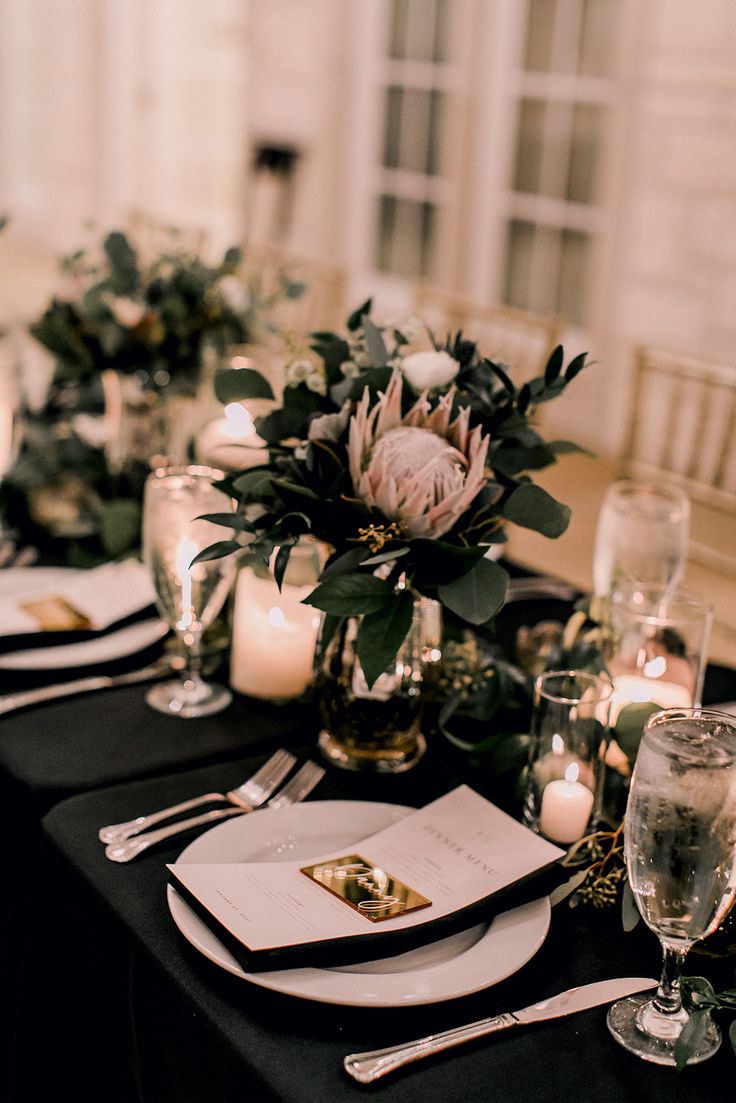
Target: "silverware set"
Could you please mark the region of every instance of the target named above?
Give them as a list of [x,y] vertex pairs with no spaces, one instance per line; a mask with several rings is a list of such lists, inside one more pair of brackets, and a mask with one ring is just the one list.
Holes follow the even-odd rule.
[[[324,775],[324,768],[308,760],[280,790],[279,788],[296,762],[295,756],[281,748],[255,773],[236,788],[226,793],[211,792],[125,822],[102,827],[98,833],[99,840],[106,845],[105,853],[110,860],[121,863],[128,862],[153,845],[196,827],[203,826],[232,816],[246,814],[262,807],[277,808],[296,803],[308,796]],[[213,809],[154,830],[148,830],[159,823],[200,806],[213,803],[222,803],[232,806]]]

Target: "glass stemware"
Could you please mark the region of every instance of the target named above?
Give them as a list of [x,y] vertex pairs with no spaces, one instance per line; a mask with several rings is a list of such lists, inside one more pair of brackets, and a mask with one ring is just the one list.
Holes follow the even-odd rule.
[[152,575],[160,613],[177,634],[186,661],[180,679],[155,685],[147,694],[146,701],[157,711],[188,718],[209,715],[227,707],[232,697],[227,687],[203,681],[200,672],[201,636],[220,610],[233,580],[236,565],[233,556],[192,565],[192,560],[202,549],[223,538],[223,527],[198,518],[205,514],[230,512],[231,499],[212,484],[223,474],[205,466],[158,468],[147,477],[144,494],[143,525],[143,558]]
[[598,517],[593,560],[593,589],[597,598],[606,599],[622,585],[641,587],[658,585],[668,590],[676,588],[682,576],[687,552],[690,517],[690,503],[686,495],[676,489],[623,479],[608,488]]
[[[22,418],[22,397],[17,365],[10,350],[0,347],[0,485],[17,458],[20,446],[23,425]],[[0,540],[12,535],[8,530],[5,518],[0,513]]]
[[[625,1048],[648,1061],[665,1065],[675,1065],[675,1045],[688,1016],[680,1000],[680,977],[687,952],[693,944],[716,930],[736,898],[736,721],[729,715],[711,709],[668,709],[654,714],[646,723],[634,770],[625,818],[625,855],[630,886],[644,922],[659,938],[663,951],[663,969],[657,993],[633,996],[614,1004],[607,1015],[610,1032]],[[720,1030],[711,1020],[705,1032],[688,1058],[688,1063],[698,1063],[713,1054],[720,1044]]]

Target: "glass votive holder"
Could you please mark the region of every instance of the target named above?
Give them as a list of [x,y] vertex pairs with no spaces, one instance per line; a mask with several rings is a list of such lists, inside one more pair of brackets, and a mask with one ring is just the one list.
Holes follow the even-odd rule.
[[320,612],[302,602],[315,587],[322,565],[322,549],[316,542],[305,538],[292,549],[285,575],[280,589],[271,567],[267,567],[254,555],[244,560],[236,578],[231,618],[230,686],[238,692],[253,697],[277,701],[287,701],[301,696],[312,682],[315,646],[320,622]]
[[526,776],[523,823],[557,844],[570,845],[586,835],[598,818],[601,800],[608,731],[607,727],[612,688],[608,679],[586,671],[548,671],[540,675],[535,683],[530,752]]
[[664,586],[623,588],[616,596],[611,606],[603,644],[604,659],[613,684],[610,721],[612,731],[618,730],[622,740],[628,739],[628,729],[633,724],[639,735],[648,714],[661,708],[700,706],[707,656],[707,650],[712,614],[709,604],[699,595],[681,589],[670,593]]

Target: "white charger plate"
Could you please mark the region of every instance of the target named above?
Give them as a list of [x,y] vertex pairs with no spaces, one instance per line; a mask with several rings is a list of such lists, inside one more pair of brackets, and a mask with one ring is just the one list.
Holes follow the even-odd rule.
[[[186,939],[209,960],[238,977],[265,988],[319,1002],[360,1007],[394,1007],[430,1004],[464,996],[500,982],[521,968],[541,948],[549,927],[551,908],[547,896],[499,915],[490,922],[400,955],[343,967],[272,970],[252,973],[244,971],[232,955],[194,913],[171,885],[167,889],[169,909],[177,926]],[[267,809],[224,822],[203,834],[183,850],[176,863],[206,863],[305,860],[352,845],[404,817],[414,809],[383,803],[344,801],[315,801],[276,809]]]
[[163,638],[169,632],[169,628],[160,618],[153,618],[137,622],[98,638],[54,646],[21,650],[0,655],[0,669],[15,670],[50,670],[92,665],[111,661],[140,652]]

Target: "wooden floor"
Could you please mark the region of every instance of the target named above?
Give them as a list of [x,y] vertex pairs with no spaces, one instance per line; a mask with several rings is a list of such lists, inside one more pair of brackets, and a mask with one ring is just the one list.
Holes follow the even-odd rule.
[[[570,455],[562,458],[556,466],[539,473],[535,480],[558,499],[572,508],[572,518],[568,530],[556,541],[512,525],[509,531],[508,555],[517,562],[536,571],[553,574],[585,590],[590,589],[592,582],[592,553],[598,514],[607,486],[619,476],[613,462],[581,455]],[[714,618],[709,657],[713,662],[736,667],[736,576],[729,576],[691,561],[687,567],[683,585],[707,598],[713,606]],[[716,519],[694,507],[691,532],[694,539],[707,528],[710,534],[719,523],[719,537],[725,550],[736,553],[736,518]]]

